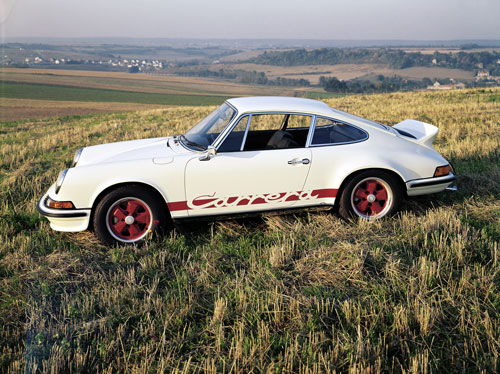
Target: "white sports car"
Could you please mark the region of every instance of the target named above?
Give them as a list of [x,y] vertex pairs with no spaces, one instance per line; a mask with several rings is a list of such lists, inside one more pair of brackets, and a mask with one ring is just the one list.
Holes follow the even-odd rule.
[[48,218],[53,229],[61,231],[82,231],[92,228],[103,242],[110,245],[141,242],[152,232],[168,226],[173,221],[187,218],[336,205],[341,216],[377,219],[393,213],[403,197],[456,189],[452,166],[431,146],[439,128],[429,124],[413,120],[406,120],[391,127],[336,110],[319,101],[285,97],[250,97],[230,99],[184,134],[179,136],[129,141],[85,147],[77,151],[71,167],[61,172],[57,180],[38,203],[39,212]]

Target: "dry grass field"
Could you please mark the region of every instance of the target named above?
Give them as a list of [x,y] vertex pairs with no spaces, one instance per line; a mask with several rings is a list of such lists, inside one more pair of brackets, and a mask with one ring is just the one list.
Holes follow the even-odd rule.
[[283,89],[278,88],[247,85],[204,78],[145,74],[141,73],[135,74],[115,72],[84,71],[78,70],[1,68],[0,73],[0,80],[27,83],[43,84],[113,90],[125,90],[133,92],[171,94],[184,95],[196,94],[216,96],[247,96],[261,94],[276,95],[282,93]]
[[[320,76],[333,77],[344,80],[350,80],[362,77],[369,74],[381,74],[389,77],[395,75],[411,79],[434,78],[453,78],[459,80],[473,80],[474,76],[473,72],[457,69],[451,69],[439,67],[416,67],[404,69],[392,69],[384,65],[376,64],[348,64],[326,65],[288,66],[278,66],[247,63],[236,63],[238,64],[222,65],[228,69],[241,69],[251,71],[264,72],[269,79],[275,79],[279,77],[309,80],[311,84],[319,84],[319,80]],[[214,65],[210,68],[217,70],[221,67],[218,65]]]
[[106,142],[178,134],[209,112],[213,107],[178,107],[133,112],[5,123],[0,125],[0,372],[13,373],[334,373],[491,373],[500,372],[500,89],[347,96],[328,100],[329,105],[391,125],[409,117],[436,124],[441,129],[434,147],[455,164],[460,191],[413,199],[404,204],[399,215],[378,222],[344,221],[333,213],[309,213],[186,225],[164,236],[151,240],[142,247],[105,248],[89,233],[55,233],[36,211],[36,203],[61,170],[68,165],[76,148]]
[[0,122],[47,118],[66,116],[77,116],[93,114],[106,113],[126,112],[144,110],[159,109],[163,105],[155,104],[143,104],[131,103],[109,102],[62,101],[58,100],[41,100],[9,98],[2,98],[0,102]]
[[415,79],[429,78],[440,79],[452,78],[457,80],[472,81],[474,78],[474,72],[459,69],[455,69],[439,67],[412,67],[410,68],[400,69],[398,70],[394,69],[392,71],[394,75],[398,75],[406,78]]

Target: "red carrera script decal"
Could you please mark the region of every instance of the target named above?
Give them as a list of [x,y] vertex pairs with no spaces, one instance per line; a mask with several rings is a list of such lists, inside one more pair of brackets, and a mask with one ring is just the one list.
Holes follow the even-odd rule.
[[327,198],[335,198],[338,191],[337,189],[319,189],[317,190],[289,192],[250,195],[230,197],[224,197],[220,198],[215,196],[215,192],[211,195],[202,195],[195,198],[191,201],[181,201],[168,203],[168,207],[170,211],[199,209],[216,208],[222,208],[238,206],[272,203],[277,203],[302,200],[300,201]]

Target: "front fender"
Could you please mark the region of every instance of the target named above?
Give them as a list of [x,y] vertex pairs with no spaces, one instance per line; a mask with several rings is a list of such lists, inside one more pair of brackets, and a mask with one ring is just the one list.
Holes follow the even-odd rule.
[[90,209],[99,195],[104,191],[112,186],[127,183],[141,183],[150,186],[158,191],[162,196],[166,202],[172,201],[185,200],[184,177],[184,167],[178,162],[174,161],[167,164],[158,164],[153,162],[153,160],[141,160],[139,161],[129,161],[121,163],[107,163],[78,167],[69,169],[65,179],[58,194],[50,197],[60,201],[72,201],[75,206],[79,209]]

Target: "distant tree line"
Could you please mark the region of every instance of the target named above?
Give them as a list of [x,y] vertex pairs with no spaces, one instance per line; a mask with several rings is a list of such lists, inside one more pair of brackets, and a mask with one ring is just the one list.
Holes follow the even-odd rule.
[[[375,79],[371,80],[356,79],[347,81],[340,80],[335,77],[320,77],[320,86],[326,90],[324,91],[339,93],[364,93],[387,92],[406,91],[408,90],[423,89],[434,82],[428,78],[424,78],[422,81],[410,80],[398,76],[390,77],[385,77],[382,75],[378,75]],[[442,82],[446,84],[450,82]]]
[[387,49],[383,48],[377,49],[347,48],[324,48],[312,50],[300,49],[288,51],[266,51],[262,54],[247,61],[253,63],[269,65],[284,66],[315,65],[327,64],[331,65],[340,64],[357,64],[361,63],[384,64],[396,69],[400,69],[418,66],[440,66],[468,70],[475,70],[482,64],[483,68],[489,69],[491,75],[500,75],[500,66],[497,62],[500,58],[500,52],[494,51],[469,52],[445,53],[436,52],[432,54],[424,54],[420,52],[408,52],[398,49]]
[[187,76],[208,77],[227,79],[247,84],[271,85],[276,86],[301,87],[306,87],[310,86],[310,82],[305,79],[294,79],[278,77],[275,79],[269,79],[264,72],[249,71],[243,70],[221,69],[217,70],[203,69],[198,70],[185,70],[176,72],[177,75]]

